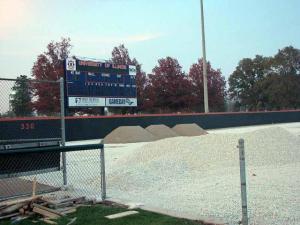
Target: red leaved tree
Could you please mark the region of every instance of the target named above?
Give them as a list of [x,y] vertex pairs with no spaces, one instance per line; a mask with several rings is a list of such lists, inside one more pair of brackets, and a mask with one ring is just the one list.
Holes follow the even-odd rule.
[[[147,98],[145,94],[146,85],[147,81],[146,73],[142,70],[141,65],[136,58],[131,59],[128,50],[124,45],[125,44],[122,44],[118,46],[113,48],[111,61],[115,64],[124,65],[135,65],[137,70],[136,76],[137,96],[138,103],[137,107],[137,111],[141,111],[145,109],[145,99]],[[123,109],[123,113],[124,112],[128,111],[124,108]]]
[[[63,60],[67,58],[70,52],[71,46],[69,38],[63,38],[58,42],[52,42],[47,45],[47,50],[43,53],[38,56],[36,61],[33,66],[32,71],[32,75],[34,79],[39,80],[57,81],[61,77],[63,76],[64,71],[63,64]],[[49,115],[57,113],[60,111],[60,105],[59,100],[60,96],[59,91],[59,83],[36,82],[38,83],[34,83],[34,97],[35,95],[34,107],[39,114],[45,115]]]
[[[222,75],[220,69],[216,70],[212,68],[210,63],[208,61],[207,66],[207,79],[208,97],[209,107],[210,111],[224,111],[225,107],[225,86],[226,84],[225,79]],[[189,72],[189,77],[192,82],[192,88],[193,96],[196,96],[195,109],[202,112],[204,111],[204,104],[203,71],[203,63],[202,59],[198,59],[198,63],[192,65]]]
[[175,112],[184,110],[185,111],[189,111],[191,106],[193,103],[193,96],[191,96],[191,83],[186,76],[182,70],[182,68],[176,59],[170,57],[166,57],[158,60],[158,65],[152,70],[153,74],[149,75],[149,85],[146,90],[147,90],[149,99],[148,98],[149,103],[146,106],[151,107],[155,110],[159,109],[161,113],[162,112],[169,112],[167,111]]

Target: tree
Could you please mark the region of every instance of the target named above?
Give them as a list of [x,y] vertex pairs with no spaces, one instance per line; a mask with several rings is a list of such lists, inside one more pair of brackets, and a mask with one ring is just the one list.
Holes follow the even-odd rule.
[[[133,59],[132,61],[129,55],[128,49],[123,45],[125,44],[122,44],[118,46],[113,48],[112,53],[112,60],[111,58],[112,63],[122,65],[133,65]],[[137,63],[137,60],[135,60],[135,63]]]
[[32,93],[31,84],[29,80],[26,75],[22,75],[17,78],[17,79],[12,89],[15,93],[11,94],[10,104],[12,108],[12,110],[16,116],[28,116],[32,115],[32,111],[33,113],[31,98],[32,100]]
[[257,56],[253,59],[242,59],[236,69],[229,78],[229,91],[231,99],[235,99],[240,106],[245,106],[251,109],[270,109],[295,108],[299,107],[299,103],[300,95],[299,91],[300,83],[300,50],[290,46],[288,46],[278,51],[276,55],[272,57]]
[[[137,97],[138,103],[137,107],[137,111],[140,111],[145,109],[145,102],[147,98],[145,94],[145,92],[147,81],[146,73],[142,70],[142,66],[138,61],[136,58],[131,59],[128,50],[124,45],[125,44],[122,44],[118,46],[113,48],[111,62],[115,64],[124,65],[135,65],[137,70],[136,77]],[[126,113],[127,111],[131,109],[122,108],[122,113]]]
[[187,78],[187,77],[182,70],[182,68],[176,59],[170,57],[166,57],[158,60],[158,65],[152,70],[153,74],[149,75],[149,85],[148,89],[150,104],[148,104],[148,107],[152,107],[155,109],[159,109],[162,111],[167,111],[190,110],[191,106],[193,102],[193,96],[191,96],[191,82]]
[[277,110],[282,109],[296,109],[300,107],[300,76],[288,75],[284,75],[284,76],[276,74],[272,74],[263,79],[260,83],[259,81],[260,90],[262,90],[262,95],[265,103],[264,107],[270,110],[275,109]]
[[278,51],[278,53],[274,56],[273,63],[273,68],[274,72],[278,74],[283,76],[286,75],[296,75],[300,76],[300,50],[295,48],[291,46],[288,46]]
[[271,65],[272,59],[267,57],[259,56],[261,55],[256,55],[255,59],[246,58],[241,60],[235,70],[230,76],[228,80],[229,82],[229,94],[231,99],[233,99],[243,106],[247,106],[251,110],[256,108],[260,103],[262,99],[261,93],[263,92],[259,89],[258,82],[264,79],[265,76],[272,73],[271,69]]
[[[225,86],[226,84],[225,79],[222,75],[220,70],[216,70],[212,68],[210,63],[208,61],[207,66],[207,79],[208,97],[209,107],[210,111],[224,111],[225,107]],[[204,96],[203,79],[203,59],[199,59],[198,62],[192,65],[189,72],[189,77],[192,83],[192,95],[195,96],[195,110],[204,112],[204,99],[203,94]]]
[[[43,80],[56,81],[63,76],[64,72],[63,64],[63,60],[67,58],[70,53],[71,46],[69,38],[63,38],[58,42],[52,42],[47,45],[47,50],[43,53],[38,56],[36,61],[33,66],[32,71],[32,75],[35,79],[39,80]],[[34,96],[36,97],[36,101],[34,103],[34,107],[38,112],[43,114],[56,113],[60,111],[59,95],[59,85],[57,82],[56,84],[44,82],[38,82],[34,84]]]

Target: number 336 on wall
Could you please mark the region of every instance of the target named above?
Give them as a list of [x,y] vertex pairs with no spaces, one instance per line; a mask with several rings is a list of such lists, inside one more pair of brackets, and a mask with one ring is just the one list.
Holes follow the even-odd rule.
[[35,129],[35,124],[33,123],[21,123],[20,125],[20,129],[23,130],[31,130]]

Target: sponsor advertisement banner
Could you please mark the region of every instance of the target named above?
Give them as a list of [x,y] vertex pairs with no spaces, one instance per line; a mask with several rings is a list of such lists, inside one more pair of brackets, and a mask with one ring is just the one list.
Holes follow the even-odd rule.
[[121,107],[119,106],[136,107],[137,105],[137,99],[135,98],[106,98],[106,106],[109,107]]
[[137,105],[137,99],[135,98],[110,98],[90,97],[68,97],[68,101],[69,107],[105,107],[103,106],[112,107],[136,107]]
[[68,97],[69,108],[70,107],[90,107],[101,106],[105,106],[105,98],[95,97]]

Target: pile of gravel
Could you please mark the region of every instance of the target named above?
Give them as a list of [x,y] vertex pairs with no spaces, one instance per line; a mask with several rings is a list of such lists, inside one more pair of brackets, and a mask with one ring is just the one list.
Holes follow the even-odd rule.
[[146,128],[145,129],[154,135],[158,139],[162,139],[167,138],[174,137],[178,136],[178,134],[166,125],[161,124],[159,125],[151,125]]
[[156,140],[157,138],[152,134],[143,128],[139,126],[122,126],[115,129],[106,136],[105,135],[104,142],[105,144],[120,143],[129,143],[146,142],[150,142]]
[[174,132],[175,132],[180,136],[198,136],[202,135],[207,134],[207,132],[201,128],[201,127],[194,123],[190,124],[178,124],[172,128]]
[[300,185],[300,148],[300,138],[291,134],[282,128],[275,127],[247,133],[237,134],[209,134],[196,137],[177,137],[165,139],[146,144],[133,150],[128,154],[115,160],[112,167],[108,167],[108,192],[112,198],[122,199],[131,202],[139,202],[150,208],[166,210],[180,216],[184,216],[194,219],[213,218],[231,224],[237,224],[241,218],[239,163],[238,149],[236,148],[239,138],[245,138],[247,177],[248,201],[250,224],[281,224],[288,224],[293,225],[300,224]]

